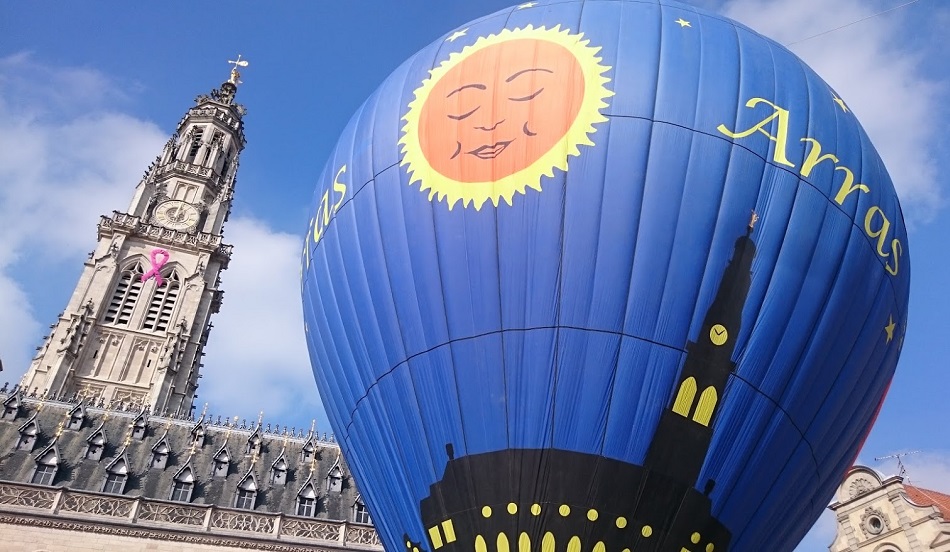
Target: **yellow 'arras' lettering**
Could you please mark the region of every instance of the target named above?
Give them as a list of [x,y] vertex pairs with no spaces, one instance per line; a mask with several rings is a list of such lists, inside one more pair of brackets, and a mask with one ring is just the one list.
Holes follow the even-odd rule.
[[332,218],[341,207],[345,199],[347,187],[340,179],[347,169],[345,164],[337,172],[332,185],[332,190],[340,196],[335,198],[335,202],[331,204],[330,190],[325,190],[322,196],[312,223],[312,234],[315,247],[319,242],[326,228],[329,224]]
[[[732,132],[722,123],[716,129],[730,138],[745,138],[756,132],[760,132],[776,143],[773,160],[778,163],[791,167],[796,167],[793,163],[789,162],[786,155],[788,128],[789,111],[778,106],[763,98],[752,98],[746,103],[746,107],[752,108],[760,103],[764,103],[774,109],[774,113],[749,129],[741,132]],[[775,136],[771,135],[765,128],[773,119],[777,119],[777,132]]]
[[816,139],[810,138],[802,138],[800,141],[812,144],[801,169],[801,176],[807,178],[815,166],[822,161],[826,160],[830,160],[835,164],[839,161],[837,157],[832,154],[821,155],[821,144]]
[[[787,160],[786,151],[790,115],[789,111],[763,98],[756,97],[746,101],[746,107],[753,108],[762,102],[774,109],[770,115],[748,129],[734,132],[722,124],[716,126],[719,132],[733,139],[746,138],[760,132],[775,143],[773,162],[791,167],[796,166]],[[823,153],[821,143],[815,138],[806,137],[799,139],[808,149],[799,172],[802,179],[809,178],[815,167],[823,161],[830,161],[834,166],[834,171],[843,171],[844,179],[834,196],[834,200],[840,207],[855,192],[870,193],[872,188],[862,183],[856,183],[853,171],[845,165],[839,164],[839,158],[833,153]],[[898,276],[899,259],[903,252],[902,245],[899,239],[890,237],[891,222],[879,206],[873,206],[865,212],[864,229],[867,236],[876,241],[875,248],[878,255],[889,260],[885,264],[886,271],[893,276]],[[774,135],[768,130],[773,120],[776,122]],[[859,225],[860,215],[855,214],[854,222]],[[884,250],[890,239],[890,252]]]
[[[883,249],[890,227],[890,222],[878,206],[873,206],[867,212],[864,223],[864,228],[867,235],[872,238],[877,238],[877,251],[880,256],[888,258],[889,254],[884,252]],[[880,214],[881,222],[880,228],[875,230],[871,227],[876,214]]]
[[344,200],[346,192],[346,185],[338,180],[346,171],[346,165],[343,165],[339,170],[333,183],[333,190],[341,195],[332,208],[334,213],[338,211]]
[[894,238],[891,245],[893,256],[894,265],[892,269],[889,262],[885,264],[885,268],[887,272],[894,276],[898,275],[898,264],[899,258],[902,252],[902,247],[898,238]]
[[839,166],[834,169],[837,170],[845,171],[845,179],[836,196],[835,197],[835,201],[842,206],[844,201],[849,194],[857,190],[867,193],[870,192],[869,187],[863,184],[852,185],[854,181],[853,172],[848,168],[843,166]]

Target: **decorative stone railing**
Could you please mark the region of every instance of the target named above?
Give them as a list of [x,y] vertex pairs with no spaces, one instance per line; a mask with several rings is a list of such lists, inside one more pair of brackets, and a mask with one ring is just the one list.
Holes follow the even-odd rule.
[[167,173],[172,173],[202,178],[209,185],[217,192],[221,187],[223,176],[214,172],[212,168],[181,161],[172,161],[156,168],[154,175],[156,178]]
[[112,217],[101,216],[98,227],[100,239],[104,232],[125,231],[132,234],[149,238],[159,242],[171,245],[188,246],[209,250],[226,266],[231,257],[233,250],[233,246],[222,242],[222,236],[204,232],[189,233],[168,229],[160,226],[142,222],[140,217],[115,211]]
[[117,496],[91,492],[0,481],[0,518],[18,514],[84,524],[86,529],[95,532],[100,523],[104,531],[117,525],[144,530],[153,529],[182,536],[181,540],[194,541],[197,534],[218,540],[248,538],[259,542],[336,549],[383,550],[378,536],[372,527],[344,522],[291,516],[192,504],[163,501],[140,497]]

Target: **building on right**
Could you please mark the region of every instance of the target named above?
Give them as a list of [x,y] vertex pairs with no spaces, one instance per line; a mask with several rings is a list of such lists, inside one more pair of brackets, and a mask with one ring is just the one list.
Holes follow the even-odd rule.
[[830,552],[950,552],[950,495],[909,485],[901,476],[883,477],[873,469],[855,465],[838,488],[835,501],[828,507],[836,514],[837,532],[835,539],[829,548]]

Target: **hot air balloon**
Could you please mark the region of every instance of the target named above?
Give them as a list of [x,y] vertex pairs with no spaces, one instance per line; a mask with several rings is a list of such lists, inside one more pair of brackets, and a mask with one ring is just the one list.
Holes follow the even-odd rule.
[[844,99],[787,49],[722,16],[670,1],[557,0],[522,3],[449,32],[402,64],[357,111],[341,136],[318,182],[302,259],[302,292],[307,340],[318,387],[336,435],[387,550],[394,552],[510,552],[791,551],[821,512],[865,438],[898,361],[907,315],[909,272],[907,236],[894,188],[881,160]]

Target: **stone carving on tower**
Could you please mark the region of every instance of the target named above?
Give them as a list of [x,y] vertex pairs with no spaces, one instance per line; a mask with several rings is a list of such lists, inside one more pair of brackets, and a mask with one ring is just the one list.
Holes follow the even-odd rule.
[[244,107],[233,100],[240,82],[238,68],[249,64],[238,55],[228,80],[209,94],[198,96],[161,152],[136,187],[128,211],[100,217],[97,246],[84,265],[79,281],[66,307],[53,326],[20,384],[25,393],[58,397],[82,396],[91,404],[132,404],[147,410],[189,414],[195,397],[203,352],[211,328],[210,319],[221,305],[220,272],[227,268],[233,247],[223,242],[223,228],[231,208],[239,156],[245,145],[243,126]]

